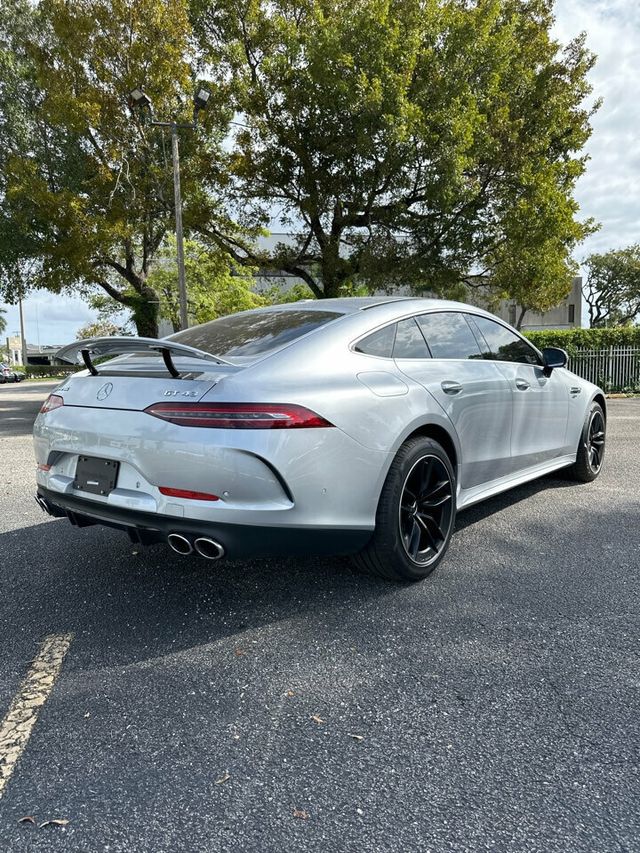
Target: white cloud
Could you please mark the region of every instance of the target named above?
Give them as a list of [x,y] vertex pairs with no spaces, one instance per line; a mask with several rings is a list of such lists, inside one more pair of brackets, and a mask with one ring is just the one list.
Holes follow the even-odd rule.
[[[25,325],[25,336],[30,345],[61,345],[75,339],[77,330],[86,323],[96,318],[96,313],[82,300],[43,291],[38,291],[26,297],[23,303],[23,309]],[[18,306],[2,305],[6,310],[7,327],[3,337],[19,333],[20,326]]]
[[586,147],[590,157],[585,174],[578,183],[576,193],[583,217],[592,217],[601,224],[601,229],[587,240],[577,251],[578,260],[595,251],[604,251],[640,241],[640,156],[637,139],[640,122],[640,104],[636,89],[640,68],[640,6],[633,0],[559,0],[556,4],[556,34],[563,44],[583,31],[587,33],[587,46],[599,57],[590,75],[594,98],[603,98],[603,104],[592,120],[593,133]]

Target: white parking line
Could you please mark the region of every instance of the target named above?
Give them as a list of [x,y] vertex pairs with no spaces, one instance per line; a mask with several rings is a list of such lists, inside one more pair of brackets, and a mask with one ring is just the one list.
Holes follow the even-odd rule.
[[27,744],[41,708],[51,693],[61,669],[63,661],[73,638],[73,634],[49,635],[44,641],[26,676],[12,702],[8,712],[0,724],[0,799]]

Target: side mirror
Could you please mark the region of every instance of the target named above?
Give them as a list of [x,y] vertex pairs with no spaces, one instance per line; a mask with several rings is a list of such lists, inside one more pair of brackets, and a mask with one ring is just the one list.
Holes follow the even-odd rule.
[[562,368],[566,366],[568,362],[568,356],[565,350],[554,347],[547,347],[542,350],[543,362],[544,367],[543,371],[545,376],[550,376],[554,368]]

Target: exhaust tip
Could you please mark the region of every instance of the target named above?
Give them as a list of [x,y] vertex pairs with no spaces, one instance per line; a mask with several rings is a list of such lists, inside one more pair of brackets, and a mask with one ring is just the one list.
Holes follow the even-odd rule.
[[223,557],[225,553],[224,547],[219,543],[214,540],[204,537],[198,537],[194,543],[194,548],[199,555],[206,559],[213,560],[217,560]]
[[38,494],[34,496],[36,502],[42,511],[48,514],[50,514],[48,506],[45,500]]
[[188,539],[183,535],[175,533],[170,533],[167,538],[168,545],[172,548],[173,551],[181,555],[190,555],[193,551],[193,547]]

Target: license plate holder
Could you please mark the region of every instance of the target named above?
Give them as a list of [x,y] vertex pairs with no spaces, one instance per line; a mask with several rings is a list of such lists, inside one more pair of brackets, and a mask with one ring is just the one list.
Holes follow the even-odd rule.
[[78,456],[73,488],[77,490],[99,495],[107,496],[115,487],[119,469],[119,462],[97,457]]

